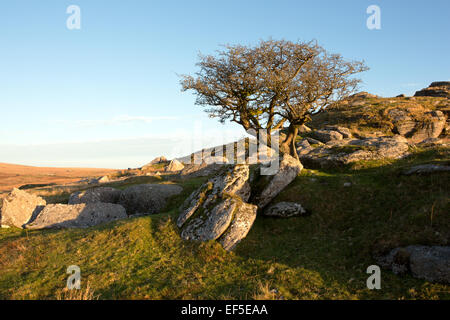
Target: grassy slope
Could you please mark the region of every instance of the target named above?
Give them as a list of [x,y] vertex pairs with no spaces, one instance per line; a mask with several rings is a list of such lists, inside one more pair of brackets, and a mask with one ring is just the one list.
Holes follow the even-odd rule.
[[[397,161],[364,162],[336,171],[304,170],[298,178],[277,197],[276,201],[288,200],[300,202],[312,212],[311,216],[283,220],[258,217],[248,236],[233,253],[226,252],[216,242],[196,243],[181,241],[174,222],[178,214],[177,208],[184,198],[205,179],[178,181],[169,177],[158,180],[148,177],[121,183],[118,187],[140,182],[180,183],[185,189],[183,194],[173,198],[163,214],[134,218],[84,230],[26,231],[14,229],[0,229],[0,299],[44,298],[53,299],[62,293],[67,277],[65,270],[72,263],[81,267],[83,289],[89,284],[99,298],[146,299],[220,299],[224,298],[349,299],[384,298],[395,299],[450,299],[450,286],[430,283],[407,276],[397,276],[387,271],[382,271],[382,290],[366,290],[366,267],[374,263],[371,254],[372,250],[384,250],[395,246],[415,243],[428,244],[448,244],[450,237],[450,225],[448,201],[449,173],[444,173],[422,176],[403,176],[398,173],[404,168],[416,163],[449,161],[449,149],[426,151],[417,149],[411,158]],[[68,194],[49,194],[49,200],[66,199]],[[343,187],[344,182],[352,182],[352,187]]]

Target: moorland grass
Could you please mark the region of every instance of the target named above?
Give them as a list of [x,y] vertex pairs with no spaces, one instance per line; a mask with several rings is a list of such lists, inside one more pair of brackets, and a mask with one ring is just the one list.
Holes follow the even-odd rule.
[[[324,170],[305,169],[274,201],[298,201],[311,212],[311,216],[286,219],[267,218],[259,215],[248,235],[233,252],[227,252],[216,242],[196,243],[181,240],[175,223],[181,202],[207,178],[201,178],[185,181],[170,176],[148,182],[175,183],[184,187],[183,193],[172,198],[164,212],[156,215],[128,219],[86,229],[29,231],[16,229],[0,229],[0,299],[60,299],[66,297],[66,270],[69,265],[80,265],[83,290],[98,299],[450,299],[450,286],[430,283],[407,275],[398,276],[387,270],[382,270],[381,290],[366,289],[367,267],[375,263],[373,253],[386,251],[396,246],[412,244],[447,245],[450,238],[450,225],[448,199],[449,173],[405,176],[400,173],[411,165],[431,162],[448,163],[449,149],[438,148],[433,150],[415,149],[410,157],[400,160],[361,162],[344,168]],[[130,185],[141,181],[129,180]],[[350,182],[351,186],[345,187],[344,182]]]

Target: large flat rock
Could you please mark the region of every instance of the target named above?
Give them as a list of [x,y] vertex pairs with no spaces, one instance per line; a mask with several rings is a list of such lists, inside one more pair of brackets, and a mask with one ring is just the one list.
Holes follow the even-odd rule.
[[407,155],[409,151],[409,145],[407,139],[399,135],[393,136],[372,137],[361,139],[345,139],[338,141],[330,142],[312,149],[308,149],[299,154],[300,159],[306,166],[323,168],[332,167],[336,167],[363,160],[398,159]]
[[96,203],[69,205],[59,204],[52,204],[48,205],[42,210],[34,221],[24,226],[27,229],[65,228],[84,228],[93,226],[128,217],[125,210],[121,205],[97,202]]

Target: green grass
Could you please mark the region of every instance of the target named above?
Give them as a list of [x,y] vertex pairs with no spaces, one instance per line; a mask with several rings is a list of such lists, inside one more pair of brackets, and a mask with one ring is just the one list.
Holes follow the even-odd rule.
[[[215,242],[200,243],[182,241],[175,223],[179,206],[187,196],[203,182],[205,178],[182,181],[172,177],[161,178],[160,183],[177,183],[184,187],[183,194],[173,197],[162,214],[124,220],[83,230],[60,230],[30,231],[14,229],[0,229],[0,299],[54,299],[62,294],[67,279],[66,268],[70,265],[77,265],[81,267],[83,289],[89,282],[90,287],[100,299],[251,299],[255,298],[314,299],[450,299],[450,286],[430,283],[407,275],[401,277],[382,269],[382,290],[370,290],[366,289],[367,267],[375,263],[372,257],[373,251],[385,251],[396,246],[412,244],[449,245],[450,227],[448,198],[449,173],[411,176],[400,175],[401,171],[414,164],[433,162],[448,163],[448,149],[432,149],[415,149],[411,157],[401,160],[365,162],[349,167],[330,170],[303,170],[299,177],[278,196],[274,201],[297,201],[311,211],[311,216],[286,219],[276,219],[259,216],[249,234],[232,253],[226,252]],[[351,182],[351,187],[344,187],[344,182]],[[133,179],[127,183],[139,183]]]

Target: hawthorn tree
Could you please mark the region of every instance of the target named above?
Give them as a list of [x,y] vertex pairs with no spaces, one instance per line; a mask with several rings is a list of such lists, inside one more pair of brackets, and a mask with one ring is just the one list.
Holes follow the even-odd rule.
[[218,50],[216,56],[199,54],[198,70],[194,75],[181,75],[182,91],[193,90],[196,97],[196,104],[208,108],[204,110],[213,118],[218,118],[222,124],[228,120],[240,124],[247,130],[253,129],[257,132],[261,129],[265,130],[270,146],[270,135],[274,129],[282,129],[286,132],[280,138],[280,151],[298,159],[295,142],[299,127],[310,120],[310,116],[319,111],[325,111],[328,106],[346,97],[355,91],[360,81],[352,75],[369,69],[360,61],[345,61],[340,54],[330,54],[314,42],[294,42],[282,40],[266,40],[253,47],[238,45],[226,45],[224,50]]

